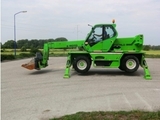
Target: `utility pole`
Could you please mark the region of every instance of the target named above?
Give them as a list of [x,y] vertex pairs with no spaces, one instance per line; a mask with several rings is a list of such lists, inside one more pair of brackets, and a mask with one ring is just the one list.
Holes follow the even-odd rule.
[[26,13],[28,11],[21,11],[14,14],[14,56],[16,56],[16,15],[20,13]]

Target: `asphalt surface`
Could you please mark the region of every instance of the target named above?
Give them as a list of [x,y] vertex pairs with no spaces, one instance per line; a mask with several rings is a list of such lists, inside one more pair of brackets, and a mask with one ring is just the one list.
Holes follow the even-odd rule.
[[152,80],[145,80],[143,77],[143,69],[139,68],[137,72],[132,75],[129,75],[123,72],[118,69],[111,69],[91,68],[87,75],[82,75],[78,74],[74,71],[71,71],[71,79],[63,79],[64,70],[66,62],[66,57],[53,57],[55,58],[50,58],[48,67],[44,69],[39,71],[35,70],[30,71],[21,67],[21,64],[29,62],[30,59],[26,59],[8,62],[3,62],[1,65],[1,115],[2,120],[48,120],[49,118],[58,117],[63,115],[70,114],[82,111],[117,111],[122,110],[127,111],[132,110],[136,110],[155,111],[160,110],[160,59],[146,59],[152,76]]

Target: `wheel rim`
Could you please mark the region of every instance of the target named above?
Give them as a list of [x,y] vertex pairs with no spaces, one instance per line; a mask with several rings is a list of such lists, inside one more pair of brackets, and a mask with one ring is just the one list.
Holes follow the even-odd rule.
[[87,67],[87,64],[85,60],[79,60],[77,63],[77,65],[78,69],[83,70]]
[[135,68],[137,63],[136,62],[134,59],[130,59],[126,61],[126,67],[129,69],[134,69]]

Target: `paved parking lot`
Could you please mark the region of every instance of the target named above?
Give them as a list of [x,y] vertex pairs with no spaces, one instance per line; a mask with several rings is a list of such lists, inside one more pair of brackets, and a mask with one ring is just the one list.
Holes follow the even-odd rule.
[[143,79],[143,69],[141,68],[135,73],[132,75],[128,75],[118,69],[111,69],[91,68],[88,74],[84,76],[78,74],[74,71],[71,71],[71,79],[63,79],[64,70],[66,62],[66,57],[53,57],[55,58],[50,58],[48,67],[44,69],[39,71],[35,70],[30,71],[21,67],[21,64],[26,63],[31,59],[26,59],[8,62],[3,62],[1,65],[1,96],[2,94],[1,110],[2,120],[47,120],[50,118],[57,117],[62,115],[75,113],[81,111],[101,111],[138,110],[155,111],[160,110],[160,59],[147,59],[148,64],[152,75],[153,80],[147,80]]

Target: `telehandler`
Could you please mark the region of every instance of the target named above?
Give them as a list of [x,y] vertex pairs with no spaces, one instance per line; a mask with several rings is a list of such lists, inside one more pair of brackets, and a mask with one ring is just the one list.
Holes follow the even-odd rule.
[[94,26],[88,25],[92,27],[90,32],[87,36],[85,40],[69,41],[53,42],[49,42],[44,44],[43,53],[38,52],[36,53],[36,57],[26,64],[22,64],[22,67],[26,68],[30,70],[36,69],[39,70],[48,66],[49,54],[49,50],[52,49],[61,49],[78,48],[80,49],[76,51],[72,51],[68,52],[66,66],[64,76],[64,78],[69,78],[70,76],[70,70],[71,66],[79,73],[84,74],[88,72],[92,64],[95,67],[102,66],[100,67],[113,68],[119,68],[119,69],[128,73],[133,73],[137,71],[139,67],[139,64],[144,70],[144,78],[150,81],[151,77],[145,58],[145,53],[142,51],[143,47],[143,36],[142,34],[134,36],[134,37],[121,38],[117,38],[118,34],[117,30],[116,32],[116,27],[115,20],[113,20],[111,24],[98,24]]

